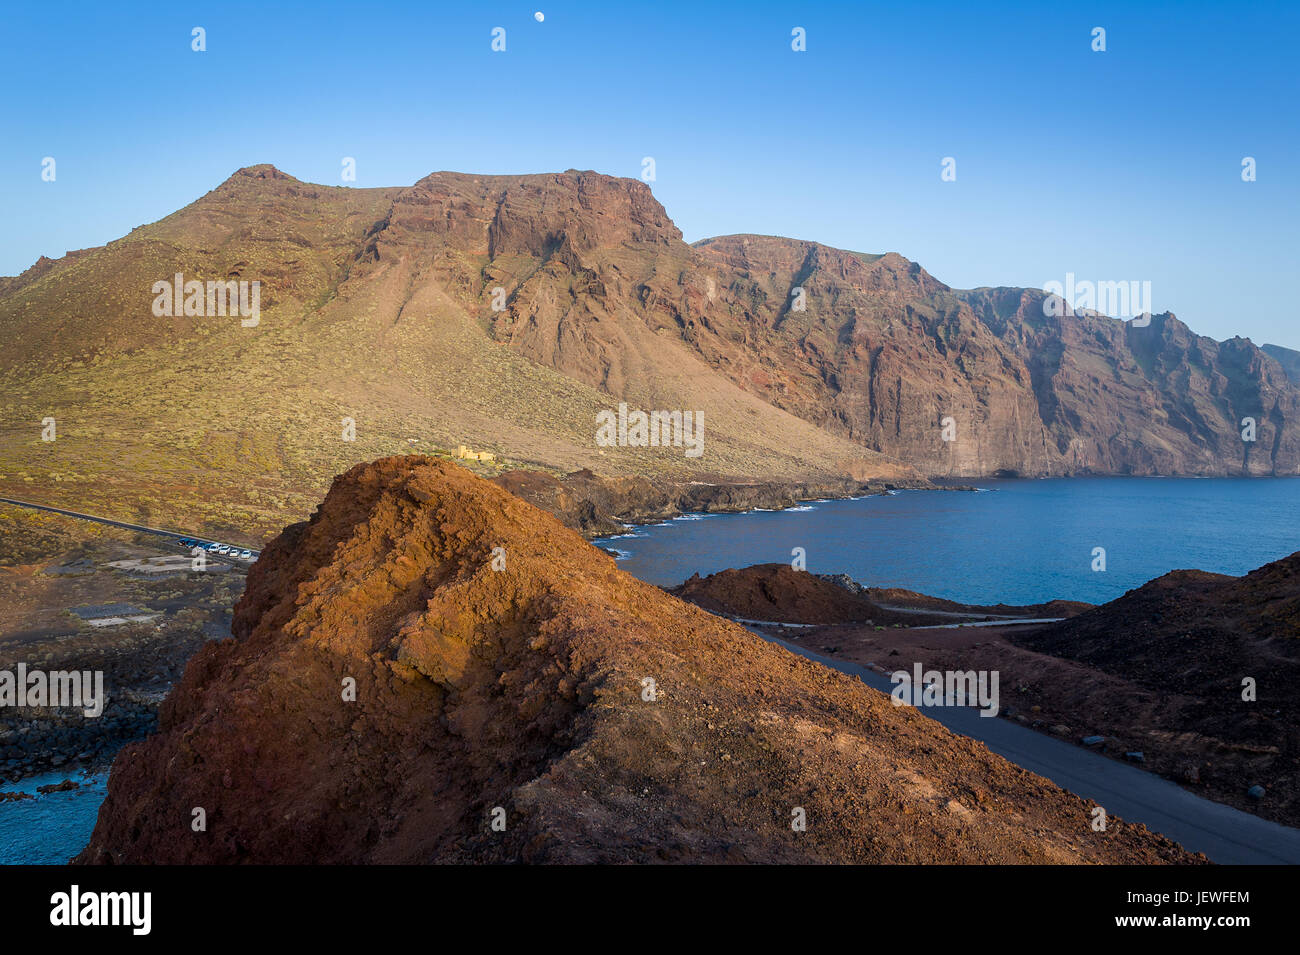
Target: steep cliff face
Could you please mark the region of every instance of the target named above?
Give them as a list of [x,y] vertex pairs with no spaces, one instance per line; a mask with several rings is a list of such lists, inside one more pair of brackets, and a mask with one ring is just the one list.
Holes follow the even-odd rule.
[[[811,243],[761,236],[732,236],[698,243],[701,254],[724,270],[732,302],[729,321],[745,330],[749,354],[742,374],[773,403],[873,448],[886,447],[927,474],[986,475],[1000,472],[1049,473],[1061,470],[1037,411],[1028,370],[949,288],[900,255],[864,256]],[[731,375],[742,367],[717,341],[700,338],[696,344]],[[739,335],[720,332],[723,341]]]
[[[1155,315],[1145,327],[1091,312],[1049,316],[1041,289],[951,289],[899,255],[865,256],[792,240],[751,235],[704,240],[695,247],[738,276],[730,288],[745,306],[735,318],[754,342],[744,378],[771,402],[876,449],[887,450],[930,474],[1292,474],[1300,472],[1300,392],[1276,359],[1241,337],[1221,343],[1194,334],[1171,314]],[[698,335],[693,342],[722,370],[735,375],[738,365],[716,341]],[[802,289],[805,308],[792,307]],[[940,424],[952,418],[947,436]]]
[[[1291,423],[1300,393],[1272,358],[1242,339],[1221,344],[1194,335],[1169,314],[1142,327],[1090,313],[1053,318],[1045,315],[1041,291],[1016,289],[953,290],[898,254],[864,255],[801,241],[753,235],[720,237],[688,246],[643,183],[572,171],[559,176],[501,177],[431,176],[399,198],[384,234],[410,242],[433,236],[433,246],[463,252],[442,279],[460,294],[475,298],[491,337],[530,359],[610,394],[661,402],[687,393],[726,416],[708,381],[723,380],[832,434],[939,475],[1110,473],[1163,474],[1295,473],[1300,467],[1300,433]],[[1254,440],[1242,440],[1245,418],[1255,421]]]
[[[632,578],[548,515],[455,466],[407,456],[356,467],[338,479],[311,522],[292,526],[262,552],[235,615],[232,638],[200,650],[163,705],[158,734],[125,750],[116,762],[94,834],[80,861],[122,863],[832,861],[883,862],[1197,862],[1164,838],[1114,819],[1104,834],[1091,831],[1090,805],[840,673],[823,668]],[[195,832],[200,808],[207,826]]]
[[1106,473],[1163,474],[1293,474],[1300,470],[1300,393],[1275,359],[1246,339],[1236,338],[1221,343],[1193,333],[1172,314],[1155,315],[1146,326],[1089,313],[1052,317],[1045,315],[1041,290],[983,289],[960,293],[982,320],[1029,368],[1041,418],[1066,470]]
[[[1241,339],[1221,344],[1194,335],[1170,315],[1158,316],[1145,328],[1089,313],[1053,318],[1044,314],[1042,291],[1017,289],[953,290],[898,254],[866,255],[795,240],[753,235],[720,237],[688,246],[643,183],[572,171],[561,176],[501,177],[431,176],[398,199],[388,232],[408,237],[433,234],[436,243],[470,253],[445,281],[476,300],[494,339],[529,358],[604,391],[656,400],[684,393],[684,372],[704,404],[714,400],[699,384],[714,375],[828,432],[911,464],[925,473],[950,475],[1103,473],[1290,474],[1300,469],[1300,432],[1291,423],[1300,392],[1268,355]],[[1242,440],[1243,418],[1255,420],[1254,441]]]

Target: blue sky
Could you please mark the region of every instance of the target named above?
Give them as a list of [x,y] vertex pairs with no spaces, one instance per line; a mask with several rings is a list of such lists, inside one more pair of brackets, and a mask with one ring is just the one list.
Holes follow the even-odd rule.
[[[1172,310],[1197,331],[1222,339],[1234,334],[1300,348],[1294,281],[1300,247],[1299,85],[1293,65],[1300,3],[1222,3],[970,3],[532,3],[9,4],[0,36],[0,210],[0,274],[17,274],[40,256],[101,244],[197,199],[241,166],[267,161],[304,180],[339,185],[342,157],[356,157],[358,186],[406,185],[435,170],[514,174],[579,168],[637,177],[645,155],[656,160],[655,193],[689,241],[737,231],[787,235],[866,252],[898,251],[952,286],[1043,285],[1051,280],[1150,281],[1155,310]],[[789,48],[794,26],[806,28],[807,52]],[[940,181],[942,158],[956,159],[956,182]],[[506,52],[491,52],[491,30],[506,28]],[[1105,27],[1107,52],[1093,53],[1091,30]],[[1257,159],[1257,182],[1241,181],[1245,156]],[[207,52],[190,50],[195,25],[207,32]],[[57,161],[56,182],[40,179],[45,156]]]

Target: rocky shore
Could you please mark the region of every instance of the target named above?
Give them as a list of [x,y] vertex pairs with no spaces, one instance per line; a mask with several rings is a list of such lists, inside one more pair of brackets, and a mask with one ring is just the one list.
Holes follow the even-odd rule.
[[[156,730],[158,705],[189,659],[206,638],[200,633],[161,633],[152,626],[123,628],[115,636],[111,646],[95,645],[90,638],[67,640],[37,648],[22,657],[28,669],[97,671],[104,672],[106,704],[99,716],[87,717],[80,708],[28,707],[0,711],[0,785],[54,770],[74,772],[107,768],[121,747]],[[13,665],[0,661],[0,668]]]
[[[83,707],[8,705],[0,709],[0,788],[31,776],[57,771],[70,774],[107,769],[121,747],[156,730],[158,706],[201,644],[228,631],[231,608],[244,584],[241,574],[224,572],[141,575],[128,572],[114,563],[158,554],[156,540],[137,541],[132,533],[89,534],[84,523],[60,517],[44,540],[47,546],[0,553],[0,611],[6,623],[0,638],[0,670],[13,675],[21,665],[27,673],[81,672],[102,674],[105,703],[99,714],[87,716]],[[117,608],[130,608],[120,623],[107,618]]]
[[[628,525],[657,523],[688,513],[738,513],[759,508],[780,510],[813,500],[846,498],[883,494],[899,489],[940,489],[926,480],[872,481],[861,482],[848,478],[787,482],[778,481],[743,483],[721,479],[716,482],[654,480],[638,477],[604,477],[584,469],[559,478],[545,472],[518,470],[499,475],[494,482],[513,494],[546,511],[589,538],[618,534]],[[944,486],[949,490],[975,490],[967,486]]]

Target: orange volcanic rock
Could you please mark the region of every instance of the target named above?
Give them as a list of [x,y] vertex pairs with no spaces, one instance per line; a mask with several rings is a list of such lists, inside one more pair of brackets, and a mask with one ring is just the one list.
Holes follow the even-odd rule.
[[[93,837],[80,861],[132,863],[716,862],[1202,862],[1145,828],[1114,820],[1104,834],[1091,831],[1090,805],[849,677],[805,660],[630,576],[554,518],[459,467],[421,457],[392,457],[356,467],[339,477],[311,521],[286,528],[254,565],[233,623],[234,638],[203,647],[162,707],[159,732],[119,755]],[[194,832],[200,807],[207,827]]]

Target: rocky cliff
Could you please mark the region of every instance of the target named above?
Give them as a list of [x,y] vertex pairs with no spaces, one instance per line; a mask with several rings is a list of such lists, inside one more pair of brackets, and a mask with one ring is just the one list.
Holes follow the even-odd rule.
[[1260,347],[1263,352],[1273,358],[1281,365],[1289,380],[1295,384],[1300,384],[1300,351],[1271,344],[1265,344]]
[[1197,335],[1170,313],[1151,316],[1148,323],[1122,322],[1093,313],[1048,317],[1042,291],[1002,288],[960,293],[997,337],[1030,371],[1035,401],[1058,466],[1068,473],[1195,474],[1201,475],[1297,473],[1300,468],[1300,392],[1277,360],[1243,337],[1221,342]]
[[1277,359],[1243,338],[1221,343],[1195,335],[1169,313],[1141,325],[1090,312],[1050,317],[1038,289],[953,290],[898,254],[867,255],[789,239],[750,235],[709,238],[689,247],[644,184],[584,172],[544,177],[473,177],[436,173],[401,195],[378,243],[390,234],[405,242],[418,235],[473,255],[444,277],[446,285],[485,304],[496,288],[505,293],[505,305],[481,312],[495,339],[531,359],[608,393],[656,402],[683,393],[683,374],[699,383],[705,370],[826,431],[934,474],[1267,474],[1300,472],[1300,393]]

